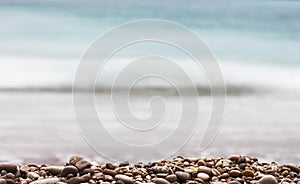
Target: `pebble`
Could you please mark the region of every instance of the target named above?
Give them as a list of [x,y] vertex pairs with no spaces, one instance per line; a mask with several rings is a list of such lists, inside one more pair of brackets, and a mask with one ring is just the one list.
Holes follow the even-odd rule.
[[54,175],[56,175],[60,174],[63,168],[64,167],[56,166],[51,166],[47,167],[44,167],[44,170],[49,172]]
[[188,183],[186,184],[211,183],[244,184],[244,183],[255,184],[278,184],[279,181],[283,184],[291,183],[296,184],[300,184],[300,179],[299,166],[295,165],[281,165],[275,162],[269,163],[261,163],[255,158],[244,156],[233,155],[228,158],[208,158],[204,157],[200,159],[190,159],[179,156],[169,160],[164,160],[148,163],[141,163],[133,164],[126,162],[120,163],[115,163],[99,164],[95,162],[90,162],[79,156],[72,156],[64,166],[50,166],[33,164],[21,165],[17,165],[10,163],[0,163],[0,184],[66,184],[92,183],[93,184],[101,183],[105,184],[131,184],[146,183],[171,184]]
[[33,172],[28,172],[27,175],[27,177],[31,179],[31,180],[35,180],[39,178],[40,177],[37,173]]
[[116,180],[120,180],[124,182],[126,184],[133,184],[134,182],[134,180],[128,176],[121,174],[117,174],[115,177]]
[[0,170],[4,170],[8,172],[15,173],[17,170],[17,165],[13,163],[5,162],[1,163],[0,164]]
[[69,160],[69,164],[74,165],[78,162],[84,158],[80,156],[71,156]]
[[67,166],[63,168],[60,174],[62,177],[65,177],[69,175],[69,174],[73,174],[73,176],[77,176],[78,172],[78,169],[75,167],[71,165],[69,166]]
[[157,178],[153,180],[155,182],[153,183],[160,184],[169,184],[171,183],[167,180],[162,178]]
[[182,180],[187,180],[191,178],[191,175],[188,173],[183,172],[181,171],[178,171],[174,173],[176,174],[174,175],[178,176],[176,177]]
[[199,173],[198,172],[197,177],[205,181],[208,180],[210,176],[208,174],[204,173]]
[[70,179],[66,182],[69,184],[77,184],[84,183],[86,180],[82,177],[74,177]]
[[254,177],[254,174],[252,170],[244,170],[242,173],[243,176],[250,177]]
[[258,184],[278,184],[278,182],[274,176],[270,175],[267,175],[263,176],[259,181],[258,179]]
[[57,184],[55,183],[59,182],[59,178],[46,178],[48,179],[43,179],[37,180],[33,182],[29,183],[32,184]]
[[174,174],[170,174],[172,175],[168,175],[166,178],[166,180],[167,180],[172,183],[173,182],[177,181],[177,176]]
[[88,161],[84,159],[82,159],[76,163],[75,166],[78,170],[79,171],[81,171],[85,169],[86,168],[91,166],[91,163]]
[[238,170],[231,170],[229,173],[230,176],[233,177],[240,177],[242,173]]

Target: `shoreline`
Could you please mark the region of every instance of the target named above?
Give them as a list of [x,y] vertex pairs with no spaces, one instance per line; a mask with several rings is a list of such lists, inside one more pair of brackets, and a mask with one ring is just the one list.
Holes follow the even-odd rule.
[[174,157],[173,159],[144,163],[141,162],[134,164],[128,162],[114,163],[104,163],[100,164],[96,162],[92,162],[80,156],[71,156],[67,162],[62,166],[48,166],[44,164],[40,165],[32,163],[26,165],[4,162],[0,164],[1,175],[0,180],[0,184],[60,184],[99,183],[131,184],[138,183],[155,183],[159,184],[180,183],[222,183],[235,184],[250,183],[267,184],[290,183],[300,184],[300,165],[280,164],[274,162],[267,163],[259,162],[257,158],[252,158],[248,156],[238,155],[232,155],[226,158],[187,158],[180,156]]

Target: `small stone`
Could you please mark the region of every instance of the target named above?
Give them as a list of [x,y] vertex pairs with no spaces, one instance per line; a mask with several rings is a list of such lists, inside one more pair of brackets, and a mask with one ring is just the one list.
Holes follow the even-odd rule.
[[70,179],[66,182],[69,184],[78,184],[86,182],[85,181],[85,179],[81,177],[74,177]]
[[36,181],[29,183],[32,184],[57,184],[55,183],[59,182],[59,178],[48,178],[46,179],[36,180]]
[[45,167],[44,170],[49,172],[54,175],[59,175],[62,171],[63,167],[57,166],[48,166],[50,167]]
[[128,166],[129,164],[129,162],[127,161],[125,162],[123,162],[119,164],[119,168],[120,167]]
[[236,181],[232,181],[228,182],[228,184],[242,184],[240,182]]
[[199,173],[198,172],[197,177],[205,181],[208,180],[210,176],[208,174],[204,173]]
[[74,165],[78,162],[84,158],[80,156],[71,156],[69,160],[69,164]]
[[4,163],[0,163],[0,170],[4,170],[8,172],[15,173],[17,170],[17,165],[13,163],[3,162]]
[[79,161],[75,164],[75,165],[79,172],[80,171],[81,171],[85,169],[86,168],[91,166],[90,162],[86,161],[88,160],[83,159]]
[[27,165],[23,165],[20,167],[20,171],[25,172],[31,171],[30,170],[31,168]]
[[133,184],[134,182],[134,180],[128,176],[121,174],[117,174],[115,177],[116,180],[120,180],[124,182],[126,184]]
[[103,172],[103,174],[112,175],[110,176],[114,176],[118,173],[116,171],[109,169],[105,169],[101,172]]
[[7,173],[4,177],[3,175],[3,178],[8,179],[13,179],[13,180],[17,177],[15,175],[11,173]]
[[109,163],[106,164],[106,169],[114,170],[115,168],[115,166],[113,164]]
[[294,165],[288,164],[284,165],[284,166],[289,168],[293,171],[297,173],[299,173],[300,172],[300,168]]
[[69,166],[64,167],[60,174],[62,177],[65,177],[70,174],[73,174],[73,176],[77,176],[78,172],[78,169],[74,166],[71,165]]
[[167,180],[162,178],[157,178],[153,180],[155,182],[153,183],[160,184],[169,184],[171,183]]
[[183,171],[178,171],[174,173],[176,174],[176,175],[179,179],[183,180],[187,180],[191,178],[191,175],[189,173],[181,172]]
[[37,173],[33,172],[28,172],[27,175],[27,177],[31,179],[32,180],[36,180],[40,177]]
[[240,177],[242,173],[238,170],[231,170],[229,173],[230,176],[233,177]]
[[15,184],[16,183],[15,180],[11,179],[6,179],[5,182],[6,180],[6,184]]
[[172,175],[168,175],[166,178],[166,180],[167,180],[172,183],[173,182],[177,181],[177,176],[174,174],[170,174]]
[[278,184],[278,182],[274,176],[270,175],[267,175],[263,176],[259,181],[258,179],[258,184]]
[[5,179],[0,178],[2,179],[0,179],[0,184],[7,184]]
[[199,166],[198,171],[198,172],[202,172],[207,174],[211,174],[212,173],[212,169],[208,167],[204,166]]
[[254,177],[254,174],[252,170],[245,170],[242,172],[243,176],[250,177]]
[[238,161],[240,158],[240,156],[238,155],[232,155],[228,157],[229,160],[234,161]]

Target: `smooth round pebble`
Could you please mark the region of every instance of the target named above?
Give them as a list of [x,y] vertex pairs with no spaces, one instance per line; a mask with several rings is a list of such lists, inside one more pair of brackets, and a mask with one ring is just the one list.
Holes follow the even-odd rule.
[[157,178],[153,180],[155,182],[153,183],[160,184],[170,184],[170,182],[165,179],[161,178]]
[[81,171],[85,169],[86,168],[91,166],[91,163],[88,161],[84,159],[83,159],[79,161],[75,164],[75,167],[79,170],[77,171]]
[[172,175],[168,175],[166,178],[166,180],[167,180],[172,183],[173,182],[177,181],[177,176],[174,174],[170,174]]
[[15,173],[17,170],[17,165],[13,163],[5,162],[1,163],[0,164],[0,171],[3,170],[4,170],[8,172]]
[[208,180],[210,176],[208,174],[204,173],[199,173],[198,172],[197,177],[205,181]]
[[115,177],[116,180],[120,180],[124,182],[126,184],[133,184],[134,182],[134,180],[128,176],[121,174],[117,174]]
[[74,177],[70,179],[66,182],[69,184],[78,184],[86,182],[84,181],[86,180],[82,177]]
[[252,170],[244,170],[242,173],[243,176],[250,177],[254,177],[254,174]]
[[191,175],[188,173],[183,172],[181,171],[178,171],[174,173],[176,174],[174,175],[178,176],[176,177],[182,180],[187,180],[191,178]]
[[258,179],[258,184],[278,184],[278,182],[274,176],[270,175],[267,175],[263,176],[259,181]]
[[73,176],[77,176],[78,172],[78,170],[75,166],[69,165],[71,166],[67,166],[63,168],[60,174],[62,177],[65,177],[69,175],[69,174],[73,174]]
[[78,162],[84,158],[80,156],[71,156],[69,160],[69,164],[74,165]]
[[230,176],[233,177],[240,177],[242,173],[240,172],[242,171],[236,170],[231,170],[229,173]]

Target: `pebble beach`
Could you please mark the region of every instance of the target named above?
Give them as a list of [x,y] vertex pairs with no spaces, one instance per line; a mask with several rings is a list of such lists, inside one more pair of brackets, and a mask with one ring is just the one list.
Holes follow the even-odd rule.
[[60,184],[99,183],[129,184],[140,183],[155,183],[159,184],[180,183],[217,183],[240,184],[248,183],[255,184],[274,184],[283,183],[281,184],[293,183],[300,184],[300,165],[280,164],[273,162],[267,163],[261,162],[256,158],[240,155],[232,155],[227,158],[187,158],[180,156],[175,157],[171,159],[145,163],[139,163],[133,164],[128,162],[114,163],[101,163],[90,161],[80,156],[71,156],[67,162],[61,166],[52,166],[35,164],[33,163],[24,165],[5,162],[0,163],[0,172],[1,170],[0,184]]

